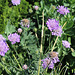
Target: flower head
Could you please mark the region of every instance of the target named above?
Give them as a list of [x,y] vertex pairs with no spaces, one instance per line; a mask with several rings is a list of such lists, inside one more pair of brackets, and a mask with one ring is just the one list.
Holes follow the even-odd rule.
[[52,33],[52,35],[60,36],[61,38],[62,30],[61,26],[59,26],[59,21],[57,21],[54,19],[48,19],[48,21],[46,23],[48,28]]
[[14,33],[12,34],[11,34],[8,36],[9,42],[10,40],[12,44],[15,44],[16,42],[20,42],[20,35],[16,34],[18,33]]
[[22,31],[22,29],[20,28],[18,28],[18,33],[21,33]]
[[67,47],[65,48],[70,48],[70,43],[68,41],[64,40],[62,42],[63,46]]
[[5,40],[5,39],[0,33],[0,41]]
[[25,70],[29,67],[26,65],[27,64],[23,65],[23,69],[25,69]]
[[58,26],[58,28],[53,30],[52,33],[52,35],[60,36],[61,37],[62,32],[63,34],[62,27],[60,26]]
[[2,40],[1,42],[0,40],[0,54],[1,56],[5,56],[5,53],[9,50],[8,46],[6,42]]
[[25,19],[21,20],[20,26],[21,25],[29,28],[30,24],[30,21],[28,19]]
[[52,31],[55,29],[57,29],[59,25],[59,21],[57,21],[54,19],[48,19],[48,21],[46,23],[49,30]]
[[54,64],[53,61],[50,61],[50,63],[48,67],[49,69],[53,69],[54,68]]
[[56,52],[50,52],[50,56],[52,60],[53,63],[55,63],[59,62],[58,53]]
[[49,56],[52,57],[50,58],[58,57],[58,53],[56,52],[50,52]]
[[57,7],[58,10],[56,11],[59,12],[61,14],[65,15],[66,13],[66,16],[68,12],[69,14],[69,11],[66,7],[62,6]]
[[41,60],[43,62],[42,65],[44,69],[48,66],[50,62],[50,58],[46,58]]
[[22,0],[12,0],[10,1],[14,4],[12,5],[19,5],[21,1]]
[[34,9],[37,10],[40,8],[38,6],[34,6]]

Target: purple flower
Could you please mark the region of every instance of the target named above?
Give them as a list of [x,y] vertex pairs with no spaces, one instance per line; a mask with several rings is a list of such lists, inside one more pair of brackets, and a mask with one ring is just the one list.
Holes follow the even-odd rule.
[[37,10],[40,8],[38,6],[34,6],[34,9]]
[[66,7],[62,6],[57,7],[58,10],[56,11],[59,12],[61,14],[65,15],[66,13],[66,16],[68,12],[69,14],[69,11]]
[[49,55],[51,58],[53,63],[55,63],[59,62],[58,53],[56,52],[50,52],[50,55]]
[[12,34],[11,34],[8,36],[9,42],[10,40],[12,44],[15,44],[16,42],[20,42],[20,35],[16,34],[18,33],[14,33]]
[[52,31],[55,29],[57,29],[59,26],[59,21],[57,21],[54,19],[48,19],[48,21],[46,23],[49,30]]
[[21,1],[22,0],[11,0],[12,4],[15,5],[19,5]]
[[22,31],[22,29],[20,28],[18,28],[18,33],[21,33]]
[[8,46],[6,42],[2,40],[1,42],[0,40],[0,54],[1,56],[5,56],[5,53],[9,50]]
[[54,64],[53,61],[50,61],[50,63],[48,67],[49,69],[53,69],[54,68]]
[[68,41],[64,40],[62,40],[63,47],[64,45],[66,48],[70,48],[70,43]]
[[52,33],[52,35],[60,36],[61,37],[62,32],[63,34],[62,27],[60,26],[58,26],[58,28],[53,30]]
[[55,63],[59,62],[59,58],[58,57],[54,57],[53,59],[52,57],[52,62]]
[[6,40],[0,33],[0,41],[5,40]]
[[60,36],[61,38],[62,30],[61,26],[59,26],[59,21],[57,21],[54,19],[48,19],[48,21],[46,23],[48,28],[52,33],[52,35]]
[[50,58],[46,58],[40,61],[44,62],[42,64],[42,65],[44,69],[48,66],[50,62]]
[[54,63],[55,63],[59,62],[58,53],[56,52],[50,52],[49,56],[46,58],[40,61],[44,62],[42,64],[42,65],[44,69],[47,67],[50,69],[53,69],[54,67]]

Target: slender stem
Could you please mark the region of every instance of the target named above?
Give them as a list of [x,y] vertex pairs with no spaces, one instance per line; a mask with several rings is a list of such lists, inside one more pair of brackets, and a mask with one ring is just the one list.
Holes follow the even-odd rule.
[[64,71],[62,70],[68,66],[66,65],[65,65],[61,70],[59,73],[59,75],[61,75],[61,72]]
[[[57,36],[57,37],[52,48],[51,53],[53,51],[56,44],[59,36]],[[66,21],[62,27],[62,30],[64,26],[65,26],[67,22]]]
[[55,46],[58,39],[58,35],[53,46],[51,52],[53,51]]
[[43,53],[42,51],[43,47],[43,42],[44,30],[44,10],[42,13],[43,19],[41,20],[43,20],[42,24],[42,28],[41,39],[41,47],[40,52]]
[[13,53],[13,56],[19,67],[22,72],[22,69],[17,59]]
[[49,42],[49,51],[50,49],[50,43],[51,37],[51,33],[50,31]]
[[43,18],[42,21],[43,19],[42,24],[42,29],[41,38],[41,42],[40,53],[39,64],[38,71],[38,75],[40,74],[40,70],[41,62],[41,58],[43,53],[42,49],[43,51],[43,42],[44,30],[44,10],[42,13]]
[[39,23],[38,16],[36,13],[36,17],[38,25],[39,27]]

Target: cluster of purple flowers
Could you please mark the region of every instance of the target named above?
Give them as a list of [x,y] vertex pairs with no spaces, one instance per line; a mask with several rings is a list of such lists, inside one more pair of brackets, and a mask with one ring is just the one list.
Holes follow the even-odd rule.
[[0,34],[0,54],[1,56],[5,56],[5,53],[9,50],[8,46],[4,37]]
[[57,52],[52,52],[48,55],[51,56],[41,60],[43,62],[42,65],[44,69],[47,67],[50,69],[53,69],[54,67],[54,63],[55,63],[59,62],[58,53]]
[[54,19],[48,19],[48,21],[46,23],[48,28],[52,33],[52,35],[60,36],[61,38],[62,30],[61,26],[59,26],[59,21],[57,21]]
[[20,42],[20,35],[16,34],[18,33],[14,33],[12,34],[11,34],[8,36],[9,42],[10,40],[12,44],[15,44],[16,42]]
[[68,41],[64,40],[63,39],[62,43],[65,48],[70,48],[70,43]]
[[21,1],[22,0],[11,0],[12,4],[15,5],[19,5]]
[[65,15],[66,13],[66,16],[68,12],[69,14],[69,9],[68,11],[67,7],[62,6],[58,6],[57,9],[58,9],[57,12],[59,12],[61,14]]

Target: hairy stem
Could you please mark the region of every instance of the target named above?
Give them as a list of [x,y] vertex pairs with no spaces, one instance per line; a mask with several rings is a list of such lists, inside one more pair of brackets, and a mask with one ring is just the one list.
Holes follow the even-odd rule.
[[42,18],[43,16],[42,21],[43,19],[42,24],[42,29],[41,38],[41,42],[40,53],[39,64],[38,71],[38,75],[40,74],[40,70],[41,62],[41,58],[43,53],[42,49],[43,51],[43,42],[44,30],[44,10],[42,13]]

